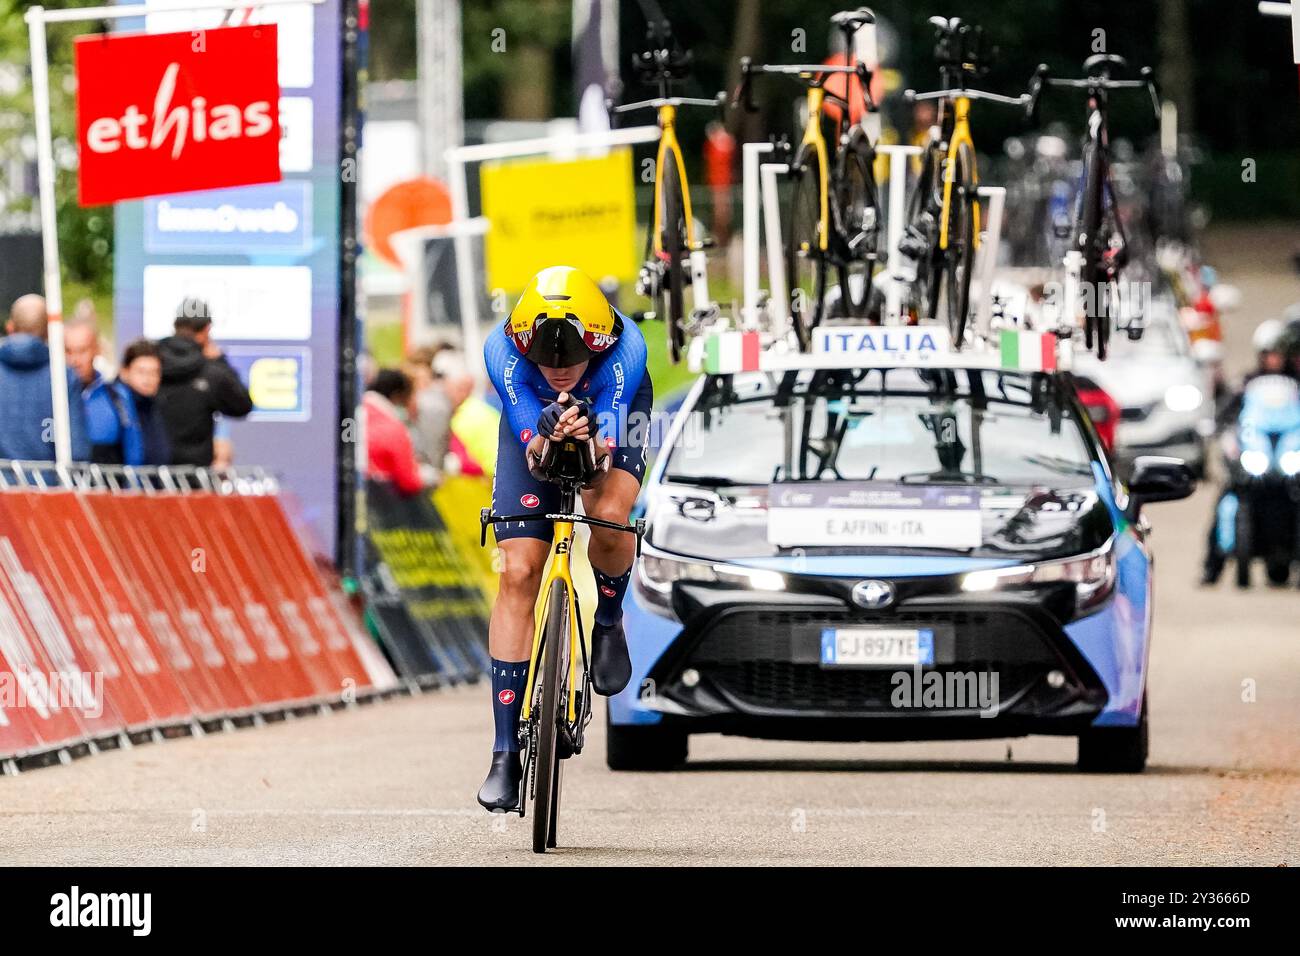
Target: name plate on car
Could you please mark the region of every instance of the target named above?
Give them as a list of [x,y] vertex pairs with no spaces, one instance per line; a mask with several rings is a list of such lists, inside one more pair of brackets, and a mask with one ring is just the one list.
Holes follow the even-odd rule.
[[981,518],[979,490],[971,488],[931,484],[920,485],[880,482],[837,481],[833,482],[780,482],[769,485],[768,510],[768,542],[781,547],[818,546],[883,546],[954,549],[971,549],[981,545]]

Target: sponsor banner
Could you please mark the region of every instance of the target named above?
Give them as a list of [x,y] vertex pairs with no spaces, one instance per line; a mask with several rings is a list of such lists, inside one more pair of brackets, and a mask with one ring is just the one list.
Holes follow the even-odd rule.
[[966,549],[978,547],[982,541],[979,491],[953,486],[916,486],[883,482],[842,482],[812,483],[774,483],[769,487],[768,542],[780,546],[885,546]]
[[635,207],[631,150],[620,147],[601,157],[558,162],[547,159],[483,163],[481,175],[483,215],[493,223],[485,238],[489,289],[521,290],[539,269],[561,262],[577,267],[599,281],[611,277],[622,281],[634,278],[637,268]]
[[281,177],[279,162],[279,86],[276,76],[277,26],[269,25],[157,34],[90,35],[77,38],[74,47],[79,157],[78,184],[80,205],[89,206],[154,195],[278,181]]
[[303,181],[287,181],[279,183],[232,190],[215,190],[149,199],[144,201],[145,251],[152,254],[194,253],[207,255],[237,252],[292,255],[305,253],[311,246],[311,183]]
[[472,679],[485,672],[489,662],[486,649],[489,609],[474,568],[462,558],[457,542],[429,495],[403,496],[385,482],[367,481],[366,506],[367,544],[372,559],[368,564],[382,585],[375,588],[397,597],[440,675],[455,680]]
[[306,421],[310,416],[311,352],[305,348],[237,345],[229,347],[225,353],[229,362],[247,385],[254,405],[254,411],[247,417],[249,421],[281,420],[286,421]]
[[[312,86],[315,72],[313,7],[306,4],[258,8],[254,6],[229,11],[219,10],[184,10],[151,12],[145,16],[146,31],[153,33],[180,31],[195,38],[210,35],[212,31],[227,24],[234,25],[274,24],[277,29],[276,57],[279,85],[285,88],[306,88]],[[151,11],[170,6],[181,8],[193,5],[193,0],[150,0]]]
[[[150,15],[130,22],[153,32],[179,32],[210,40],[226,18],[234,25],[277,24],[279,159],[285,190],[244,187],[229,193],[233,210],[244,215],[244,229],[193,234],[194,219],[216,219],[201,195],[173,210],[173,232],[159,233],[155,203],[117,202],[114,212],[114,335],[119,342],[170,334],[177,305],[185,295],[208,298],[215,316],[214,339],[230,354],[234,346],[260,349],[261,357],[292,360],[260,363],[254,391],[263,404],[248,419],[226,419],[238,462],[265,466],[300,503],[313,540],[332,558],[337,534],[337,486],[320,475],[335,473],[338,453],[338,403],[341,195],[349,170],[340,171],[342,12],[339,0],[229,11],[183,9],[186,0],[150,0]],[[296,227],[266,197],[276,196],[301,217]],[[287,345],[307,351],[300,365],[298,352],[277,352]]]
[[144,268],[144,334],[151,338],[161,338],[172,334],[177,307],[186,297],[197,296],[208,304],[213,320],[213,338],[219,342],[246,340],[306,340],[312,336],[312,270],[306,266],[239,266],[149,265]]
[[313,104],[310,97],[300,96],[287,96],[280,99],[279,110],[281,139],[280,144],[280,164],[282,172],[289,173],[310,172],[312,167],[313,139]]

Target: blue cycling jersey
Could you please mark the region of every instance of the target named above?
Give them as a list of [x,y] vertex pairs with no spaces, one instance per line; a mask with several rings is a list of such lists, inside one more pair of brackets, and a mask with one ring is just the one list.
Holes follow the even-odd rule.
[[[592,359],[582,380],[572,391],[573,396],[590,401],[600,429],[609,438],[615,423],[639,388],[646,373],[647,348],[643,336],[633,321],[619,313],[623,331],[613,347]],[[513,433],[524,445],[535,435],[538,420],[545,405],[555,401],[557,394],[548,384],[538,367],[519,351],[506,333],[504,324],[499,324],[488,335],[484,348],[485,367],[501,401]]]

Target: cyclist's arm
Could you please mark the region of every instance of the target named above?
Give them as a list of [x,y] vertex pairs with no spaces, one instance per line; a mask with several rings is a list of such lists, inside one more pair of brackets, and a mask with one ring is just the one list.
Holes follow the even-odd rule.
[[502,403],[503,412],[517,440],[524,446],[534,436],[543,405],[536,393],[537,382],[540,375],[535,366],[521,354],[505,334],[503,328],[499,326],[488,335],[484,348],[485,367]]
[[592,406],[598,427],[606,438],[614,438],[618,443],[621,437],[619,425],[620,416],[625,418],[629,403],[636,394],[646,373],[647,349],[643,335],[631,319],[623,316],[623,332],[610,355],[604,359],[591,384]]

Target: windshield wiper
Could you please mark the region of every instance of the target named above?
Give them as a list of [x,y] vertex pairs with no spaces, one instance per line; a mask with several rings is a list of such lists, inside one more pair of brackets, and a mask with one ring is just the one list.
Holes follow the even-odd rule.
[[664,474],[663,480],[679,484],[686,484],[704,487],[730,487],[758,483],[738,481],[729,477],[713,475],[698,475]]

